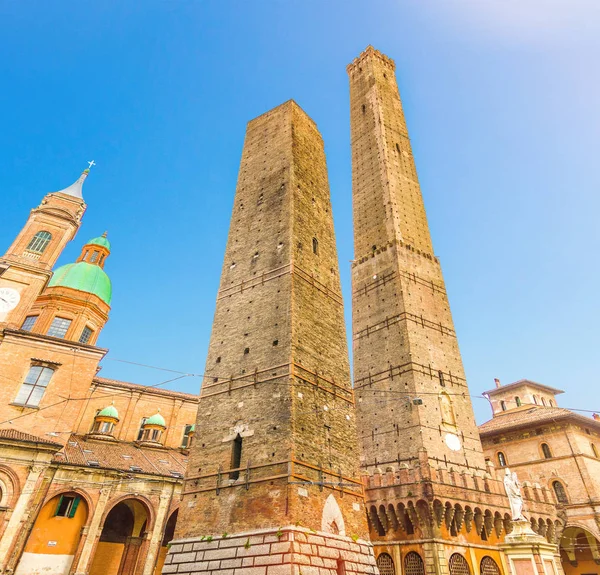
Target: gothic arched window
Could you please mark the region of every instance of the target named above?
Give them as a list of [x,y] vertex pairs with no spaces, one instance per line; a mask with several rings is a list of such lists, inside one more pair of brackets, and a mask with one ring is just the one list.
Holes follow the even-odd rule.
[[470,569],[468,564],[466,560],[460,553],[455,553],[450,556],[449,565],[450,575],[471,575]]
[[568,504],[568,498],[564,487],[560,481],[554,481],[552,485],[554,490],[557,501],[562,504]]
[[411,551],[405,556],[404,563],[404,571],[405,575],[425,575],[424,563],[421,557],[417,552]]
[[395,575],[394,564],[392,557],[386,553],[381,553],[377,558],[376,562],[379,570],[380,575]]
[[504,453],[502,452],[498,452],[497,456],[499,465],[501,467],[506,467],[507,463],[506,457]]
[[548,459],[552,458],[552,454],[549,447],[547,443],[542,443],[541,446],[542,452],[544,456],[544,458]]
[[52,238],[51,232],[46,231],[40,231],[36,233],[27,246],[27,250],[35,253],[42,254],[46,248]]

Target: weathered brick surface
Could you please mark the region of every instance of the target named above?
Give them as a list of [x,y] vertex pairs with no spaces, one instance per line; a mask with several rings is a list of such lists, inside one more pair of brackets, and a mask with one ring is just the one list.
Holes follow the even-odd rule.
[[[293,524],[367,537],[367,527],[359,469],[355,416],[336,250],[323,141],[313,121],[291,100],[249,122],[247,130],[213,326],[199,406],[196,434],[199,438],[191,450],[183,502],[179,515],[176,538],[195,538],[247,532],[251,533],[237,548],[238,557],[264,556],[275,542],[252,532]],[[322,525],[325,501],[333,494],[344,518]],[[311,564],[308,555],[318,553],[307,543],[299,553],[294,548],[290,561]],[[242,445],[239,469],[233,465],[236,440]],[[255,559],[253,568],[265,570]]]
[[[369,46],[348,68],[350,83],[355,258],[352,267],[354,376],[362,466],[365,471],[371,535],[379,552],[385,549],[400,563],[409,551],[417,551],[424,559],[428,548],[435,560],[427,558],[428,573],[447,573],[449,557],[455,551],[472,559],[480,551],[468,550],[470,545],[487,546],[486,552],[500,563],[498,547],[504,537],[503,519],[510,509],[502,487],[486,465],[475,420],[440,264],[435,257],[396,79],[394,62]],[[541,505],[545,520],[550,518],[552,507]],[[473,563],[470,570],[477,573],[480,566]],[[401,553],[392,547],[401,545]]]

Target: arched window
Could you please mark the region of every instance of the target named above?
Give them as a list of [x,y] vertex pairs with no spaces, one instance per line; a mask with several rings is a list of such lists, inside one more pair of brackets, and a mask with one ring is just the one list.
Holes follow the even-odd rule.
[[470,575],[470,569],[468,564],[466,560],[460,553],[455,553],[450,556],[449,565],[450,575]]
[[538,400],[536,395],[534,395],[532,396],[534,404],[538,405],[536,404],[538,404]]
[[380,575],[395,575],[394,564],[392,557],[386,553],[381,553],[377,558],[376,562],[379,570]]
[[542,395],[541,399],[543,407],[544,406],[546,406],[546,401],[544,397]]
[[568,504],[568,498],[564,487],[560,481],[554,481],[552,485],[555,493],[556,498],[558,503],[564,504]]
[[52,238],[51,232],[46,231],[40,231],[36,233],[27,246],[27,250],[35,253],[42,254],[46,248]]
[[404,575],[425,575],[424,563],[421,557],[417,552],[411,551],[405,556],[404,561]]
[[319,251],[318,241],[317,238],[313,238],[312,241],[313,254],[318,255]]
[[505,467],[507,466],[507,462],[505,454],[502,452],[498,452],[497,456],[499,465],[501,467]]
[[490,556],[486,556],[481,560],[480,567],[480,571],[481,575],[501,575],[500,569],[495,561]]
[[554,403],[553,400],[549,400],[549,403],[550,407],[554,407]]
[[599,458],[599,455],[598,450],[595,444],[593,443],[591,443],[591,447],[594,457]]
[[503,399],[500,403],[502,411],[506,411],[507,409],[506,404],[504,400]]
[[515,400],[517,407],[520,407],[522,404],[521,400],[519,396],[515,396]]
[[552,458],[552,454],[550,449],[547,443],[542,443],[541,446],[542,452],[544,456],[544,458],[548,459]]

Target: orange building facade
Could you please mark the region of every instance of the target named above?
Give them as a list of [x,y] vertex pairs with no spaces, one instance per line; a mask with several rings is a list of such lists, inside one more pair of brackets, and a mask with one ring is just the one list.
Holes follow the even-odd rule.
[[85,243],[77,261],[52,270],[64,247],[76,234],[86,207],[81,193],[88,170],[69,188],[45,196],[39,206],[33,210],[22,230],[0,261],[0,572],[21,575],[151,575],[160,573],[176,521],[182,483],[197,410],[197,397],[192,395],[98,377],[99,363],[108,351],[95,344],[109,317],[113,286],[104,269],[111,247],[106,233]]
[[[556,507],[559,520],[556,537],[559,542],[562,567],[567,575],[590,575],[600,573],[600,420],[584,416],[558,406],[557,395],[564,391],[528,380],[523,380],[503,386],[496,380],[496,388],[485,393],[492,407],[493,418],[479,427],[486,459],[498,468],[509,468],[516,471],[522,482],[526,495],[540,489],[549,492]],[[544,525],[536,525],[537,529],[545,532]]]

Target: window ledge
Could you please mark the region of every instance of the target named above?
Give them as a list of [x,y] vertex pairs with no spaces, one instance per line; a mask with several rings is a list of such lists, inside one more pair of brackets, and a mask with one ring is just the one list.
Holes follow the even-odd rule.
[[23,404],[12,402],[9,405],[16,407],[23,408],[31,409],[35,410],[39,410],[40,409],[38,405]]

